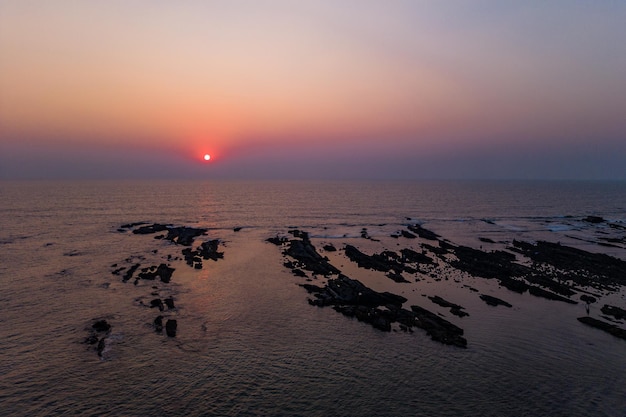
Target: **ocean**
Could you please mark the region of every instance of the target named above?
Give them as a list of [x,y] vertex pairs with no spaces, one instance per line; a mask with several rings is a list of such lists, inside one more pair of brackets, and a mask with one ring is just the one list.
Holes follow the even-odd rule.
[[[576,320],[588,314],[580,294],[591,294],[599,300],[589,306],[591,318],[608,319],[599,309],[606,304],[626,309],[626,292],[623,287],[605,288],[577,287],[572,304],[508,290],[496,280],[469,274],[439,260],[437,265],[403,276],[410,282],[394,282],[383,272],[359,267],[345,255],[344,247],[351,244],[368,254],[411,248],[437,258],[429,239],[396,236],[410,225],[420,225],[454,245],[462,245],[487,252],[499,250],[514,254],[520,264],[532,266],[532,262],[511,249],[514,241],[546,241],[626,260],[626,182],[425,181],[417,182],[146,181],[0,182],[0,416],[148,416],[152,415],[233,416],[626,416],[626,341]],[[379,292],[387,291],[407,298],[404,307],[417,304],[463,329],[468,348],[438,343],[419,327],[408,333],[393,323],[391,331],[383,331],[329,308],[309,305],[313,297],[300,284],[324,285],[329,279],[306,271],[305,278],[292,274],[282,248],[265,240],[274,236],[292,238],[295,230],[307,231],[316,250],[344,274]],[[131,231],[154,223],[207,229],[206,236],[196,237],[192,250],[202,241],[217,238],[223,258],[203,261],[201,270],[187,265],[181,251],[185,248],[155,234],[136,234]],[[175,269],[170,281],[123,278],[135,263],[142,268],[163,263]],[[100,319],[112,326],[100,350],[86,341]],[[458,317],[431,301],[435,295],[462,306],[469,316]],[[176,337],[154,331],[156,316],[177,321]],[[478,294],[487,294],[509,302],[512,307],[486,305]],[[149,307],[153,299],[173,299],[175,308]]]

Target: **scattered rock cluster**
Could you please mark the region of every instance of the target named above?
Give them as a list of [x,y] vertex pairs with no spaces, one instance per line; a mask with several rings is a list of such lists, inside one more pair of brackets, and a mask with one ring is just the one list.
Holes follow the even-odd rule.
[[[501,286],[511,291],[573,304],[578,303],[571,297],[583,291],[580,286],[599,291],[606,290],[614,291],[626,285],[626,262],[604,254],[598,254],[549,242],[528,243],[515,240],[504,250],[485,251],[452,243],[420,225],[407,225],[408,231],[399,231],[392,237],[432,241],[436,244],[421,243],[422,252],[407,247],[398,252],[387,250],[370,256],[349,243],[344,249],[347,258],[362,268],[385,272],[389,278],[399,283],[409,282],[404,274],[428,273],[434,278],[446,268],[452,268],[474,277],[497,280]],[[398,323],[401,329],[406,330],[416,327],[425,328],[434,340],[458,346],[467,346],[462,330],[444,319],[418,306],[411,306],[411,310],[402,308],[402,297],[387,293],[377,293],[343,274],[316,251],[307,233],[299,230],[290,230],[295,239],[277,236],[266,240],[283,248],[283,254],[292,259],[283,264],[297,276],[308,277],[304,270],[330,278],[325,286],[306,284],[301,285],[316,298],[308,300],[311,305],[330,306],[343,314],[368,323],[379,330],[390,331],[392,323]],[[462,307],[437,296],[428,298],[460,318],[469,315]],[[612,324],[596,319],[579,319],[584,323],[606,331],[619,337],[622,329]],[[482,293],[480,297],[487,305],[513,307],[508,301]],[[626,311],[616,307],[604,306],[602,312],[620,319],[626,318]],[[589,304],[596,301],[595,297],[584,293],[580,298],[586,305],[589,313]],[[583,221],[600,224],[606,220],[590,216]],[[517,255],[525,256],[530,262],[518,262]],[[325,245],[324,250],[329,252],[337,249],[331,245]],[[491,239],[484,238],[480,241],[494,243]]]
[[[150,296],[153,297],[149,303],[144,303],[143,298],[135,300],[139,306],[158,309],[160,314],[152,321],[155,332],[161,334],[165,329],[165,334],[169,337],[176,337],[178,328],[178,321],[171,315],[177,312],[174,296],[170,295],[165,297],[159,297],[159,290],[167,289],[167,285],[171,282],[175,269],[167,263],[142,267],[142,262],[146,258],[142,255],[129,257],[125,260],[128,266],[112,265],[112,274],[122,276],[122,282],[126,283],[132,280],[136,286],[141,280],[154,281],[160,281],[161,285],[152,285]],[[131,231],[133,235],[146,235],[163,233],[154,237],[158,239],[165,239],[176,245],[186,246],[181,253],[187,264],[197,269],[202,268],[202,261],[211,259],[215,261],[223,258],[223,252],[218,251],[220,241],[216,239],[203,242],[194,250],[190,249],[195,239],[205,234],[208,229],[155,223],[138,222],[125,224],[119,227],[117,231],[125,233]],[[97,350],[100,357],[105,345],[105,341],[110,332],[111,325],[103,320],[95,322],[86,340],[87,344],[97,344]],[[172,260],[172,255],[167,255],[167,261]],[[152,253],[157,253],[156,248]],[[181,258],[173,258],[177,260]]]
[[[446,320],[418,306],[411,306],[411,311],[401,306],[407,301],[404,297],[387,292],[379,293],[369,288],[359,281],[350,278],[343,274],[316,251],[306,232],[294,230],[291,233],[295,239],[271,238],[267,241],[283,247],[283,254],[295,260],[284,263],[293,270],[302,268],[318,275],[329,276],[339,275],[335,278],[330,278],[323,287],[311,284],[301,285],[316,298],[309,299],[309,304],[322,307],[331,306],[337,311],[349,317],[354,317],[382,331],[391,331],[392,323],[397,323],[402,330],[411,332],[413,327],[424,329],[433,340],[458,347],[467,347],[467,342],[463,336],[463,330]],[[353,256],[361,259],[363,263],[376,269],[390,271],[391,267],[385,266],[385,260],[396,262],[391,256],[380,255],[383,259],[369,257],[352,247],[345,250],[351,252]],[[395,267],[402,270],[402,264],[394,263]]]

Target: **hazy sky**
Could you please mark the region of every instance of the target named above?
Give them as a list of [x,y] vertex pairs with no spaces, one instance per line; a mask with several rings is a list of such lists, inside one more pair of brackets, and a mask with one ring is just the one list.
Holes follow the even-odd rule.
[[[381,178],[549,178],[626,179],[626,1],[508,1],[330,0],[116,1],[0,1],[0,178]],[[201,160],[206,152],[213,156],[208,164]]]

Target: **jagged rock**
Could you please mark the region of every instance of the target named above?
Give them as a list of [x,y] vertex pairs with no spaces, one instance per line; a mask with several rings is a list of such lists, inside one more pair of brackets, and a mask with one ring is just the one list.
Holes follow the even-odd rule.
[[266,239],[266,241],[278,246],[280,246],[283,244],[288,242],[290,240],[286,237],[281,237],[277,236],[275,237],[271,237]]
[[467,347],[467,341],[463,336],[464,331],[460,328],[437,315],[417,305],[413,305],[411,308],[415,315],[415,322],[416,326],[426,330],[428,335],[434,340],[444,344],[452,345],[463,348]]
[[428,296],[429,299],[434,303],[446,308],[450,308],[450,312],[458,317],[462,317],[469,316],[469,313],[465,312],[463,307],[454,303],[448,301],[444,299],[439,296]]
[[308,293],[319,293],[324,291],[324,288],[316,285],[310,284],[301,284],[299,285],[306,289]]
[[436,240],[440,237],[437,234],[427,229],[426,229],[419,225],[415,224],[416,225],[410,225],[407,227],[410,231],[415,233],[421,238],[429,240]]
[[581,286],[590,286],[597,289],[602,289],[606,287],[622,286],[626,285],[626,261],[605,254],[588,252],[583,250],[545,241],[539,241],[535,244],[514,240],[513,248],[528,257],[535,262],[548,264],[561,271],[557,277],[561,280],[566,279],[571,280]]
[[331,244],[327,244],[323,246],[323,249],[328,252],[334,252],[338,250]]
[[433,264],[434,262],[432,258],[423,253],[419,253],[409,248],[405,248],[400,251],[402,257],[401,261],[404,263],[405,262],[421,264]]
[[206,233],[208,229],[204,228],[197,228],[181,226],[182,227],[173,227],[168,229],[168,233],[166,239],[178,244],[185,246],[191,246],[194,238],[198,236],[202,235]]
[[345,250],[345,254],[351,261],[356,262],[358,266],[362,268],[371,269],[384,272],[388,272],[392,269],[399,271],[403,271],[403,265],[398,262],[398,256],[395,252],[385,251],[379,254],[369,255],[365,254],[355,247],[351,245],[346,245]]
[[618,320],[626,319],[626,310],[625,310],[621,308],[605,304],[601,309],[602,313],[607,315],[611,315],[613,316]]
[[510,308],[513,306],[509,303],[496,297],[484,294],[481,294],[480,297],[483,301],[489,305],[494,306],[502,305]]
[[597,328],[606,332],[616,337],[626,340],[626,329],[623,329],[617,326],[594,318],[587,316],[583,317],[579,317],[577,320],[587,325]]
[[449,249],[455,254],[457,260],[449,262],[452,266],[475,276],[479,276],[485,278],[502,278],[506,279],[516,276],[521,276],[530,273],[530,268],[515,263],[515,255],[504,251],[498,251],[486,252],[476,249],[464,246],[457,246],[449,245]]
[[219,240],[215,239],[208,241],[204,242],[198,247],[197,252],[203,259],[208,260],[210,259],[216,261],[223,258],[224,255],[223,252],[218,252]]
[[297,230],[289,231],[295,236],[302,237],[302,240],[293,239],[289,241],[289,244],[284,253],[298,261],[301,268],[305,269],[317,274],[326,276],[339,273],[340,271],[328,262],[328,260],[320,255],[310,241],[306,232],[301,232]]
[[163,263],[162,263],[157,267],[151,267],[148,271],[142,272],[138,275],[138,279],[155,280],[157,277],[161,279],[161,281],[165,283],[169,283],[172,275],[175,269],[170,267]]
[[141,264],[137,263],[135,264],[129,268],[122,278],[123,282],[126,282],[131,279],[136,270],[141,266],[139,265]]
[[[155,223],[153,224],[140,227],[132,231],[133,234],[151,234],[167,230],[169,225]],[[129,224],[131,225],[124,225],[121,227],[127,226],[134,227],[133,224]]]
[[394,271],[390,271],[385,274],[388,278],[389,278],[398,283],[406,283],[410,282],[403,277],[401,273]]
[[401,230],[400,233],[401,236],[408,239],[416,239],[417,237],[416,235],[405,230]]
[[362,305],[372,307],[376,307],[387,304],[400,306],[407,301],[404,297],[387,292],[379,293],[367,287],[358,280],[351,279],[344,275],[339,275],[338,279],[329,279],[323,292],[320,292],[317,299],[313,301],[314,305],[324,306],[329,305],[341,305],[345,304],[358,305]]
[[528,289],[529,293],[533,295],[551,300],[560,301],[572,304],[577,304],[577,302],[568,298],[561,296],[541,288],[533,286],[529,286]]

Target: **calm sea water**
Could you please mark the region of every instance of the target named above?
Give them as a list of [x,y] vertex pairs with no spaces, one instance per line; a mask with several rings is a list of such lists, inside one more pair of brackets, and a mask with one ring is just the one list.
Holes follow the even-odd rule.
[[[626,342],[576,322],[585,308],[509,292],[487,280],[451,275],[449,279],[425,279],[407,284],[394,283],[377,272],[358,269],[340,253],[327,254],[336,266],[375,289],[393,291],[463,327],[469,349],[450,348],[432,341],[421,331],[384,333],[328,309],[308,306],[306,292],[296,284],[305,282],[285,269],[279,248],[263,241],[294,226],[312,233],[314,244],[355,244],[369,253],[419,244],[388,237],[409,222],[418,222],[455,243],[479,247],[483,236],[505,244],[513,239],[556,241],[626,259],[625,248],[597,246],[597,237],[623,237],[623,231],[580,221],[588,215],[599,215],[614,223],[626,224],[626,183],[569,182],[0,182],[0,414],[39,416],[64,415],[317,416],[539,416],[626,416]],[[145,281],[135,285],[111,274],[112,265],[157,265],[168,255],[180,255],[180,248],[161,240],[116,231],[121,224],[142,221],[209,227],[209,237],[221,239],[225,258],[194,271],[179,260],[170,263],[176,270],[170,285]],[[156,334],[151,323],[158,312],[145,306],[155,295],[175,297],[177,310],[166,313],[179,322],[176,339]],[[93,321],[104,318],[113,326],[103,358],[83,342]],[[458,319],[423,296],[436,294],[464,306],[471,316]],[[467,286],[501,297],[515,306],[511,309],[488,307]],[[603,295],[602,302],[626,308],[623,292]],[[359,238],[362,228],[380,242]],[[592,306],[592,315],[597,315],[600,306]]]

